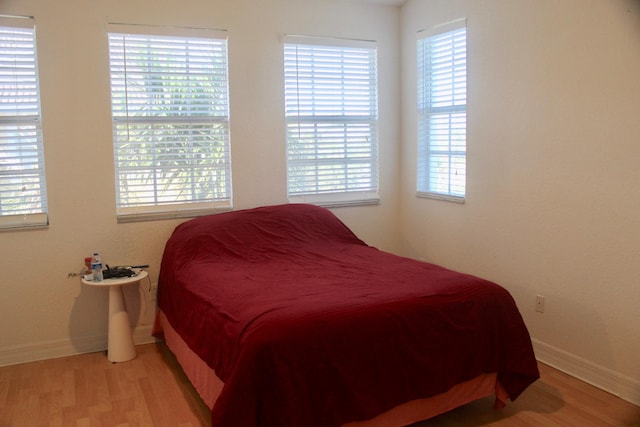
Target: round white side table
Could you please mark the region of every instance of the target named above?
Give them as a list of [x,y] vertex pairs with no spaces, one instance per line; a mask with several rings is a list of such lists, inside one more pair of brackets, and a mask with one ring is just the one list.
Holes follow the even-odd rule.
[[108,351],[107,349],[108,360],[112,362],[122,362],[130,360],[136,357],[136,353],[130,324],[122,287],[126,285],[137,283],[148,276],[147,271],[140,271],[136,276],[130,277],[105,279],[99,282],[88,281],[83,278],[81,283],[98,288],[109,288],[109,308],[108,331]]

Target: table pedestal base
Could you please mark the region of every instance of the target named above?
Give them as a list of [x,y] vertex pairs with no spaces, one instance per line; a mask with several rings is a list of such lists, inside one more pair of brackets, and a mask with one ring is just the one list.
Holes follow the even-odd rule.
[[108,360],[114,362],[122,362],[130,360],[136,357],[136,353],[128,315],[125,304],[122,286],[109,286],[109,308],[108,331]]

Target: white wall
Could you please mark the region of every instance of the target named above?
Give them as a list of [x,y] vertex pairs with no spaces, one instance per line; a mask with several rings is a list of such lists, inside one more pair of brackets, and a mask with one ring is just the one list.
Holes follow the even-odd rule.
[[[229,31],[233,171],[235,208],[286,202],[281,49],[281,33],[373,39],[379,42],[380,89],[381,205],[334,211],[368,243],[497,281],[512,291],[532,334],[538,356],[640,403],[640,323],[637,315],[640,304],[640,167],[638,104],[640,99],[640,4],[634,0],[409,0],[402,9],[333,0],[208,0],[162,1],[2,0],[0,13],[36,16],[51,226],[45,231],[0,232],[0,364],[105,348],[107,295],[66,278],[67,272],[80,270],[83,257],[97,249],[110,264],[149,262],[152,281],[156,281],[163,244],[179,220],[116,224],[115,213],[105,23],[114,22],[222,28]],[[468,17],[469,65],[468,196],[464,205],[415,198],[415,31],[460,17]],[[126,297],[134,314],[144,315],[139,296],[130,289]],[[546,296],[546,313],[534,313],[535,294]],[[138,339],[143,339],[150,325],[138,323]]]
[[[402,203],[404,253],[497,281],[513,293],[531,333],[539,357],[638,403],[640,399],[640,121],[640,3],[631,0],[411,0],[402,9],[403,84]],[[468,47],[468,168],[466,204],[415,198],[415,104],[415,32],[461,17],[467,17]],[[546,297],[545,314],[535,313],[534,303],[537,293]]]
[[[384,6],[371,6],[334,1],[290,0],[199,0],[167,1],[1,0],[0,14],[28,15],[35,16],[41,79],[41,93],[50,216],[50,227],[42,231],[0,232],[0,365],[72,353],[106,348],[107,293],[81,285],[78,278],[67,279],[67,273],[80,271],[84,257],[98,249],[108,264],[149,263],[151,281],[156,282],[164,243],[179,220],[116,224],[109,93],[108,55],[105,25],[109,22],[228,29],[229,45],[233,190],[236,209],[286,202],[285,147],[282,41],[282,33],[378,40],[381,182],[379,206],[341,208],[333,210],[367,242],[386,250],[400,249],[397,225],[399,132],[399,8]],[[127,289],[126,297],[133,320],[137,322],[138,340],[149,339],[149,321],[135,320],[144,315],[144,307],[135,289]]]

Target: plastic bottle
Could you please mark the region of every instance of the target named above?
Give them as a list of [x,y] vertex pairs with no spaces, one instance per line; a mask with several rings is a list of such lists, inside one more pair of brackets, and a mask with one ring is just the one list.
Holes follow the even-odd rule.
[[103,267],[102,262],[97,252],[95,252],[91,260],[91,270],[94,282],[99,282],[103,280]]

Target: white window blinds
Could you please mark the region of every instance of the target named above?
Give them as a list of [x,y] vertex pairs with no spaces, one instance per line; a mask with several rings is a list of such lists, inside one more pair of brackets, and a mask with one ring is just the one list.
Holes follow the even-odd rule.
[[341,40],[318,39],[309,37],[286,36],[284,49],[285,70],[285,110],[287,130],[287,151],[288,195],[290,201],[304,201],[323,205],[360,203],[376,203],[378,199],[377,82],[377,57],[375,43]]
[[467,79],[466,56],[466,23],[462,20],[439,28],[417,41],[418,87],[418,150],[417,189],[419,195],[440,196],[453,199],[464,200],[466,189],[466,121]]
[[[118,216],[120,221],[146,219],[150,216],[191,216],[200,211],[206,212],[220,208],[226,209],[231,207],[231,186],[227,51],[226,35],[217,32],[202,30],[182,30],[116,25],[109,26],[109,40],[114,146]],[[166,34],[170,30],[181,35]]]
[[28,227],[39,227],[48,225],[43,145],[36,52],[34,20],[28,18],[0,17],[0,229]]

